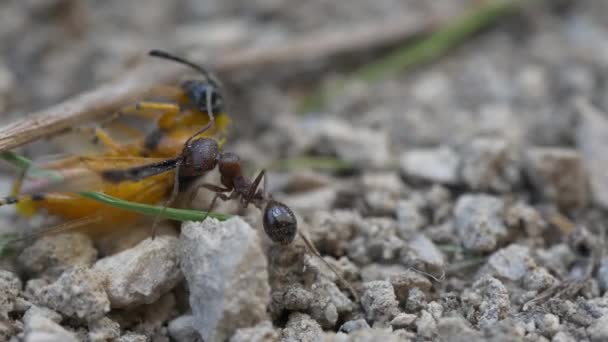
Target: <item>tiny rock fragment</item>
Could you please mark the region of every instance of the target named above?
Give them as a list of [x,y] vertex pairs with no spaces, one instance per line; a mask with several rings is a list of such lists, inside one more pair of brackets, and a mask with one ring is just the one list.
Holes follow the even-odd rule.
[[24,331],[24,342],[47,342],[51,341],[74,342],[79,342],[75,335],[65,329],[57,323],[46,317],[38,315],[31,315],[24,323],[25,326]]
[[548,227],[547,223],[536,209],[522,202],[518,202],[507,209],[505,216],[505,221],[510,228],[515,229],[523,229],[527,236],[532,237],[539,237],[545,232]]
[[560,329],[560,321],[559,317],[553,314],[548,313],[541,316],[540,319],[536,320],[536,325],[539,332],[545,337],[550,338],[554,336]]
[[505,140],[501,139],[479,138],[469,143],[463,150],[461,154],[461,160],[460,175],[466,185],[473,190],[480,191],[508,192],[520,185],[521,179],[521,161],[518,152]]
[[88,340],[91,342],[100,342],[114,340],[120,336],[120,325],[116,322],[107,317],[103,317],[99,319],[89,323],[89,327]]
[[416,312],[423,308],[425,308],[427,304],[426,300],[426,296],[424,292],[417,288],[413,288],[409,290],[405,308],[409,312]]
[[559,282],[546,268],[542,267],[536,267],[531,270],[524,275],[523,280],[523,287],[528,290],[535,291],[541,291],[558,284]]
[[597,273],[598,283],[601,291],[603,291],[603,292],[608,290],[608,257],[604,257],[600,260],[600,264]]
[[268,321],[264,321],[253,327],[237,329],[234,335],[230,338],[230,342],[275,342],[279,341],[279,333],[273,328],[272,322]]
[[443,254],[432,241],[422,234],[417,234],[412,240],[408,241],[407,245],[402,256],[403,263],[419,270],[428,272],[433,274],[437,274],[436,278],[439,278],[445,266],[445,258]]
[[411,328],[415,326],[414,324],[417,318],[418,318],[415,314],[401,313],[391,320],[390,325],[395,329],[407,328]]
[[70,233],[66,234],[46,235],[35,241],[32,245],[25,248],[18,258],[19,262],[28,273],[40,276],[47,276],[55,278],[68,269],[75,266],[82,266],[89,267],[94,263],[97,258],[97,251],[93,246],[92,240],[86,235],[81,233]]
[[587,175],[584,166],[582,157],[577,151],[563,148],[550,148],[542,147],[529,150],[526,157],[526,172],[536,190],[544,199],[556,203],[559,208],[566,211],[579,209],[585,207],[589,201],[588,185]]
[[363,319],[358,319],[356,320],[351,320],[344,323],[339,329],[339,331],[348,334],[361,329],[369,329],[370,327],[368,323]]
[[504,202],[499,198],[488,195],[463,195],[458,200],[454,209],[455,223],[456,231],[463,246],[469,250],[479,252],[486,252],[494,250],[501,241],[505,240],[508,234],[507,228],[503,221]]
[[286,342],[309,342],[322,341],[324,333],[319,324],[309,316],[303,313],[292,313],[289,318],[287,323],[281,334],[281,341]]
[[57,281],[43,288],[40,293],[38,300],[41,304],[59,312],[66,316],[87,320],[95,320],[104,316],[110,309],[110,303],[103,285],[104,279],[102,275],[90,269],[82,267],[77,267],[65,272],[59,277]]
[[459,316],[452,316],[450,317],[444,317],[439,319],[436,326],[437,326],[438,334],[447,340],[457,342],[485,341],[479,331],[473,329],[465,319]]
[[14,310],[16,300],[18,296],[22,286],[20,279],[14,273],[4,270],[0,270],[0,320],[5,319],[3,320],[8,320],[8,314]]
[[519,281],[529,272],[537,266],[530,254],[530,250],[528,247],[516,244],[512,244],[505,248],[498,250],[490,256],[485,267],[481,271],[483,274],[487,273],[499,278],[504,278],[513,281]]
[[404,152],[400,158],[400,165],[401,171],[405,176],[420,180],[436,183],[451,185],[457,184],[459,180],[458,173],[458,169],[460,161],[457,153],[450,148],[444,147],[438,148],[415,150]]
[[144,240],[134,247],[108,257],[98,260],[93,267],[93,271],[105,274],[107,280],[105,284],[112,308],[123,308],[128,306],[153,303],[163,294],[172,289],[183,278],[178,266],[177,247],[179,242],[174,236],[162,235]]
[[313,294],[309,291],[305,289],[299,284],[294,284],[288,286],[282,293],[281,297],[277,300],[280,300],[285,309],[292,311],[302,311],[307,310],[310,306],[313,300]]
[[403,239],[407,240],[427,224],[427,218],[422,214],[420,206],[412,200],[400,200],[397,204],[396,211],[395,209],[398,223],[398,235]]
[[388,162],[390,157],[389,148],[389,139],[388,132],[381,130],[374,130],[364,127],[355,127],[346,121],[329,118],[319,121],[319,126],[317,129],[318,138],[315,145],[317,150],[321,152],[335,154],[341,159],[350,161],[356,164],[376,167],[385,166]]
[[479,306],[479,311],[478,326],[483,328],[490,326],[503,319],[506,318],[510,310],[510,302],[507,288],[498,279],[491,277],[485,277],[474,283],[473,287],[474,291],[478,291],[481,296],[481,303]]
[[189,222],[183,225],[178,249],[180,253],[181,267],[190,289],[190,301],[196,328],[205,341],[224,340],[232,336],[236,329],[251,326],[268,319],[267,306],[270,301],[270,289],[268,281],[267,262],[256,231],[238,216],[223,222],[212,219],[208,219],[201,223]]
[[316,282],[312,285],[311,290],[313,294],[313,299],[310,306],[310,316],[318,322],[323,327],[329,329],[334,327],[340,315],[344,315],[350,313],[353,309],[353,304],[347,296],[340,291],[334,282],[328,281],[323,278],[318,278]]
[[345,250],[348,242],[352,237],[358,225],[363,224],[363,219],[358,212],[354,211],[340,210],[334,211],[317,211],[313,214],[309,228],[309,233],[311,238],[315,245],[321,253],[329,253],[340,256],[345,254]]
[[364,289],[363,294],[360,300],[366,315],[367,320],[374,322],[388,322],[399,313],[398,304],[393,287],[388,281],[372,281],[363,284]]
[[405,185],[401,180],[396,172],[376,172],[374,173],[367,173],[363,175],[361,181],[364,191],[363,191],[367,205],[372,212],[378,215],[386,213],[394,212],[398,204],[398,202],[405,189]]
[[608,341],[608,315],[604,315],[598,319],[587,328],[587,332],[591,341],[593,342]]
[[430,313],[426,310],[422,310],[419,318],[415,322],[417,330],[419,336],[429,339],[433,338],[437,333],[437,323]]
[[148,338],[146,335],[133,333],[127,333],[116,339],[115,342],[148,342]]
[[560,331],[554,335],[551,341],[554,342],[576,342],[576,339],[567,333],[563,331]]
[[605,114],[600,111],[586,100],[580,99],[577,103],[577,108],[579,113],[580,121],[577,128],[576,141],[577,146],[582,155],[586,169],[589,173],[589,181],[593,199],[594,202],[605,209],[608,208],[608,174],[606,171],[608,168],[608,156],[606,152],[608,149],[608,121]]
[[412,270],[406,270],[406,271],[398,273],[394,275],[390,276],[389,280],[393,286],[398,300],[402,303],[406,303],[406,302],[409,297],[409,291],[415,288],[427,294],[433,284],[423,275],[419,273]]
[[195,326],[194,317],[191,315],[183,315],[176,318],[169,322],[168,327],[168,332],[170,337],[177,342],[201,342],[203,341],[200,335],[194,326]]

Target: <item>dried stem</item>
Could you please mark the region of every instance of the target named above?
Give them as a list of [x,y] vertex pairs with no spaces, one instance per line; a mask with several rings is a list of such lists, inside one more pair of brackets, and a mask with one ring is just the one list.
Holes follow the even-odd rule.
[[[442,18],[414,20],[409,17],[389,20],[341,32],[324,33],[305,36],[274,47],[252,48],[234,52],[206,63],[212,69],[221,73],[255,70],[270,66],[275,67],[289,65],[293,67],[300,63],[316,62],[339,55],[354,54],[397,43],[420,33],[427,32],[451,18]],[[0,151],[6,151],[37,139],[57,134],[73,126],[103,115],[108,115],[136,98],[143,96],[153,85],[177,80],[185,70],[176,66],[166,65],[162,68],[154,67],[147,63],[135,69],[116,81],[73,97],[63,102],[32,114],[21,120],[0,128]]]

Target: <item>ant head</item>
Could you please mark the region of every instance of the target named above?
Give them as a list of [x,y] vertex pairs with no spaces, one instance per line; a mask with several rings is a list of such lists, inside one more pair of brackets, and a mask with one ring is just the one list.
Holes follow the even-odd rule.
[[166,59],[188,66],[197,71],[204,76],[205,80],[188,80],[182,83],[182,88],[186,93],[194,106],[200,111],[209,113],[210,109],[214,113],[221,113],[223,110],[223,97],[221,91],[221,84],[217,78],[211,73],[201,66],[185,59],[171,54],[167,52],[158,50],[151,50],[149,53],[150,56]]
[[285,204],[269,199],[266,207],[263,213],[263,224],[265,232],[273,242],[283,245],[290,244],[294,239],[297,232],[297,220],[291,209]]
[[218,143],[214,139],[206,138],[199,138],[193,140],[185,145],[181,155],[182,160],[179,172],[181,176],[200,176],[209,171],[210,171],[216,167],[220,153],[220,149]]

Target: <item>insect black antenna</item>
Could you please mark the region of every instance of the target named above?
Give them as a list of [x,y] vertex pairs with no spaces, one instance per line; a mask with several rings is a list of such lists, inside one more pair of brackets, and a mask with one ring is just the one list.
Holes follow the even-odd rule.
[[215,86],[219,88],[221,84],[217,78],[213,76],[210,72],[201,66],[197,64],[180,57],[176,56],[164,51],[158,50],[152,50],[147,54],[154,57],[161,58],[173,61],[182,64],[186,65],[198,71],[210,81]]

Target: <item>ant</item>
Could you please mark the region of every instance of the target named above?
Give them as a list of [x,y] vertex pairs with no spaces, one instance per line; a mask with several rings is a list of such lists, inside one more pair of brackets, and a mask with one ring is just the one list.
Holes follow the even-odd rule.
[[[262,210],[264,231],[273,242],[282,245],[289,245],[295,238],[297,234],[301,237],[308,249],[326,265],[348,289],[358,302],[358,296],[348,281],[344,279],[334,267],[325,260],[307,237],[297,229],[297,219],[292,210],[286,205],[273,199],[266,191],[267,176],[264,169],[252,181],[243,174],[239,156],[233,152],[222,152],[217,141],[210,138],[194,138],[209,128],[213,124],[212,120],[208,125],[187,140],[180,155],[173,158],[154,163],[121,170],[107,170],[102,173],[102,177],[108,182],[137,181],[155,175],[175,169],[175,180],[172,193],[164,208],[176,198],[179,187],[179,182],[187,182],[212,170],[217,166],[221,177],[222,186],[206,183],[198,185],[192,195],[196,195],[198,189],[202,187],[215,193],[207,212],[207,216],[212,209],[218,199],[225,201],[238,199],[243,208],[247,208],[250,203]],[[258,189],[263,178],[263,188]]]

